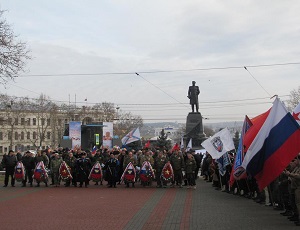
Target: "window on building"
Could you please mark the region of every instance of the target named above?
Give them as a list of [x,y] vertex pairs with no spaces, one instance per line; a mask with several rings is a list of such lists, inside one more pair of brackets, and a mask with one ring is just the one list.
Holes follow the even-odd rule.
[[12,118],[8,118],[7,121],[8,125],[11,125],[12,123]]
[[48,117],[47,122],[47,126],[50,126],[50,119]]
[[15,140],[18,140],[18,132],[15,132]]
[[33,118],[32,120],[33,122],[34,127],[36,124],[36,118]]
[[37,139],[37,134],[34,130],[33,134],[33,138],[34,140]]
[[27,119],[27,124],[25,125],[30,126],[30,118]]
[[4,118],[2,117],[0,117],[0,125],[4,125]]
[[12,136],[12,135],[11,131],[8,131],[8,140],[11,140]]
[[22,133],[21,131],[21,140],[24,140],[24,136],[25,136],[23,131]]
[[8,152],[8,148],[6,147],[4,147],[4,153],[7,153]]
[[27,132],[27,139],[30,139],[30,132]]
[[3,146],[0,146],[0,153],[3,154]]
[[18,125],[18,118],[15,118],[15,122],[14,125]]
[[3,140],[3,134],[4,133],[0,132],[0,140]]
[[45,118],[41,118],[41,125],[44,126],[45,124]]
[[47,139],[49,140],[51,137],[51,132],[47,132]]
[[24,126],[25,124],[25,118],[21,118],[21,125]]

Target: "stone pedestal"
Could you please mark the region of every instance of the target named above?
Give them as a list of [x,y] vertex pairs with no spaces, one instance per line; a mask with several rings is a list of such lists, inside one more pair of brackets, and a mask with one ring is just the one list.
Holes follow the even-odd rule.
[[202,116],[201,113],[192,113],[192,112],[188,114],[186,124],[186,133],[185,137],[186,143],[187,145],[189,141],[192,137],[192,145],[193,149],[202,149],[201,143],[206,139],[207,139],[205,134],[204,131],[202,120]]

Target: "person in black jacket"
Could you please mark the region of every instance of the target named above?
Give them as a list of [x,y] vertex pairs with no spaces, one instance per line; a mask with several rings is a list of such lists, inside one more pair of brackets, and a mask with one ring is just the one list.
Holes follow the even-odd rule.
[[9,151],[8,155],[4,158],[3,159],[2,163],[4,168],[5,168],[5,177],[4,186],[2,187],[7,187],[9,180],[9,176],[11,176],[11,186],[14,187],[15,187],[15,182],[14,173],[15,167],[17,164],[17,159],[13,150],[9,150]]
[[[84,152],[83,152],[80,154],[81,158],[76,159],[76,174],[77,182],[79,182],[79,187],[82,187],[83,183],[85,183],[85,187],[87,187],[89,182],[89,181],[88,177],[92,166],[91,164],[91,160],[88,158],[86,153]],[[77,187],[77,183],[75,181],[75,187]]]
[[27,180],[29,181],[30,187],[32,187],[33,177],[33,171],[35,168],[35,160],[30,151],[27,151],[22,158],[22,162],[24,166],[25,170],[25,178],[22,182],[22,187],[26,187]]
[[120,166],[120,164],[118,160],[114,154],[112,152],[110,155],[110,158],[106,163],[104,167],[107,173],[108,186],[116,188],[116,186],[117,178]]

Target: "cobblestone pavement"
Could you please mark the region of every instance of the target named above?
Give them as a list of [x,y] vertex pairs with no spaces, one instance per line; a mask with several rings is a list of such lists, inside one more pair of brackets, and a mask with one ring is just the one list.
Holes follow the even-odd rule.
[[193,190],[185,188],[166,188],[142,187],[138,185],[134,188],[127,188],[123,185],[119,185],[118,188],[106,188],[106,186],[94,186],[92,182],[88,188],[59,187],[55,188],[42,186],[38,188],[21,188],[19,183],[14,187],[0,188],[0,230],[13,229],[56,229],[107,229],[111,230],[118,229],[240,229],[292,229],[297,227],[291,222],[270,207],[258,204],[248,199],[214,190],[210,183],[206,183],[201,179],[197,179],[197,189]]

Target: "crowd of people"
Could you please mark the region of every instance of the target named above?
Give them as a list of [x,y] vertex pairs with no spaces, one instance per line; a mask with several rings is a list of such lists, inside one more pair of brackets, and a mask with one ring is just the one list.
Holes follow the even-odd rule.
[[[156,187],[159,188],[173,187],[177,186],[181,188],[184,186],[195,189],[202,156],[193,152],[186,153],[178,150],[172,152],[164,150],[162,151],[145,149],[136,151],[132,150],[129,151],[124,148],[115,147],[111,149],[106,148],[97,150],[95,154],[89,151],[63,149],[59,148],[55,150],[47,149],[43,150],[39,150],[35,156],[31,151],[27,151],[23,155],[19,152],[15,153],[11,149],[8,154],[3,156],[1,164],[5,171],[4,187],[9,186],[9,176],[12,188],[16,185],[14,175],[16,166],[18,162],[22,162],[24,166],[25,176],[22,182],[22,187],[31,186],[39,187],[41,181],[34,180],[34,172],[39,162],[42,162],[48,172],[50,185],[57,187],[61,185],[63,180],[64,186],[87,187],[91,183],[89,175],[93,166],[98,162],[102,167],[103,175],[102,179],[107,182],[107,187],[115,187],[124,183],[126,187],[135,187],[135,182],[141,182],[142,186],[152,185],[152,181],[156,182]],[[139,170],[145,161],[150,162],[154,176],[149,183],[144,183],[139,180]],[[130,162],[137,170],[136,175],[136,180],[132,181],[122,180],[122,175],[126,167]],[[164,180],[162,173],[164,167],[168,161],[171,165],[173,170],[173,180]],[[59,172],[59,168],[63,161],[66,163],[72,176],[71,178],[62,178]],[[102,185],[104,181],[95,181],[95,185]],[[43,180],[46,186],[48,187],[48,180]]]
[[217,161],[212,159],[212,158],[207,151],[203,158],[201,168],[201,175],[206,182],[211,183],[214,188],[223,192],[226,192],[230,194],[242,196],[249,199],[252,199],[259,204],[271,207],[275,210],[282,211],[279,213],[295,223],[295,225],[300,226],[299,216],[300,204],[300,153],[272,183],[261,191],[258,188],[255,178],[246,175],[243,179],[234,180],[231,174],[234,161],[233,153],[228,152],[231,163],[227,165],[225,173],[220,174],[219,167]]

